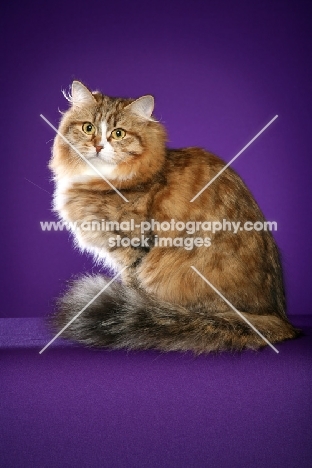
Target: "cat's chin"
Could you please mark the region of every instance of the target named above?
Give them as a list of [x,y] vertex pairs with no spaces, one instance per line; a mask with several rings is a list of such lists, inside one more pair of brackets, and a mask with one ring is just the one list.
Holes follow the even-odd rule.
[[107,178],[111,178],[114,179],[114,173],[118,166],[116,163],[111,162],[101,159],[103,158],[93,157],[95,158],[90,158],[89,161],[96,170],[89,166],[87,166],[85,171],[84,172],[85,175],[88,175],[93,176],[98,174],[98,172]]
[[112,165],[116,166],[117,164],[113,157],[111,155],[107,154],[96,153],[90,157],[88,157],[88,161],[96,167],[97,167],[103,164]]

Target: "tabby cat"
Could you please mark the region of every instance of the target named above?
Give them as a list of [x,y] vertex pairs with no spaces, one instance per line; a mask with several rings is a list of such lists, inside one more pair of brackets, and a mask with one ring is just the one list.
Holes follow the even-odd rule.
[[[190,350],[196,353],[226,350],[257,349],[267,344],[198,274],[202,275],[271,343],[296,337],[299,333],[287,320],[281,267],[278,250],[269,230],[219,229],[224,223],[265,222],[263,215],[247,187],[234,170],[228,168],[197,197],[193,198],[226,165],[220,158],[200,148],[170,149],[166,147],[166,130],[153,116],[154,100],[150,94],[137,99],[111,98],[99,92],[92,92],[79,81],[74,81],[69,97],[70,107],[63,115],[55,138],[50,166],[55,180],[54,209],[63,221],[71,223],[76,246],[92,254],[97,262],[110,267],[120,277],[108,285],[111,278],[101,275],[88,275],[72,282],[70,288],[58,302],[58,312],[52,316],[53,329],[60,330],[90,302],[88,306],[63,333],[64,337],[90,346],[127,349]],[[216,228],[209,230],[209,221]]]

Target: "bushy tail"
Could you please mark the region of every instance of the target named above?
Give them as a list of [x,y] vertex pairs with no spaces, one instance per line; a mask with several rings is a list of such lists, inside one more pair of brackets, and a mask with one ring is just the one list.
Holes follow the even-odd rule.
[[[225,313],[194,311],[153,299],[140,290],[127,287],[119,283],[115,282],[106,289],[82,312],[62,334],[63,337],[94,347],[107,347],[113,349],[156,349],[166,351],[178,350],[182,351],[191,350],[197,353],[226,350],[240,350],[245,348],[256,349],[266,345],[260,336],[240,317],[232,310]],[[94,277],[86,276],[74,282],[71,288],[59,302],[59,312],[50,318],[53,329],[59,331],[93,299],[108,283],[109,279],[99,276]],[[245,317],[272,343],[298,336],[299,331],[293,328],[289,322],[273,315],[255,315],[244,313]]]

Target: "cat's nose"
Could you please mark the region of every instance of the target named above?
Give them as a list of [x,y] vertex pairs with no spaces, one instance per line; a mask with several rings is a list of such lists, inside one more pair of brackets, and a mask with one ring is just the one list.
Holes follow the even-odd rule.
[[102,145],[96,145],[95,148],[96,148],[96,152],[98,153],[102,150],[104,146]]

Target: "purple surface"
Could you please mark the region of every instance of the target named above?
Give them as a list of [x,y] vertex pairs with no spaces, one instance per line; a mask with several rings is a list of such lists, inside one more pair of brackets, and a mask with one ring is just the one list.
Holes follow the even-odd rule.
[[5,2],[1,12],[1,130],[0,147],[2,158],[1,196],[3,200],[1,242],[2,277],[1,286],[2,304],[1,317],[42,316],[52,309],[52,301],[71,275],[93,269],[91,260],[76,253],[66,232],[44,233],[40,231],[39,221],[54,219],[50,209],[53,188],[47,166],[54,132],[38,117],[41,112],[56,125],[59,119],[58,108],[65,109],[67,104],[61,94],[61,89],[67,89],[73,78],[80,79],[92,88],[97,88],[108,94],[136,97],[150,92],[156,96],[156,114],[168,128],[171,147],[198,145],[214,151],[228,161],[277,113],[279,118],[233,165],[250,187],[268,219],[278,221],[277,241],[283,253],[290,314],[310,314],[310,263],[306,260],[311,257],[311,193],[310,189],[311,171],[311,25],[310,2],[299,1],[194,1],[184,2],[159,0],[153,6],[148,2],[100,2],[91,4],[81,0],[65,2],[56,2]]
[[[26,318],[0,318],[0,349],[18,349],[37,348],[42,349],[55,335],[50,333],[43,317],[34,317],[32,318],[28,317]],[[79,346],[59,337],[51,345],[54,347],[68,347]]]
[[[0,352],[1,372],[1,397],[0,454],[1,466],[18,468],[59,466],[64,467],[108,467],[112,468],[163,467],[196,468],[200,467],[307,468],[312,466],[311,435],[312,400],[311,395],[312,374],[311,370],[312,324],[311,317],[296,317],[293,322],[304,329],[306,336],[278,345],[278,355],[269,348],[257,353],[250,352],[193,357],[190,353],[126,352],[97,351],[80,348],[49,348],[40,356],[37,348],[19,349],[4,349]],[[17,336],[12,319],[6,326],[6,333]],[[25,329],[28,322],[24,319],[14,319]],[[37,330],[40,336],[40,320],[37,318]]]

